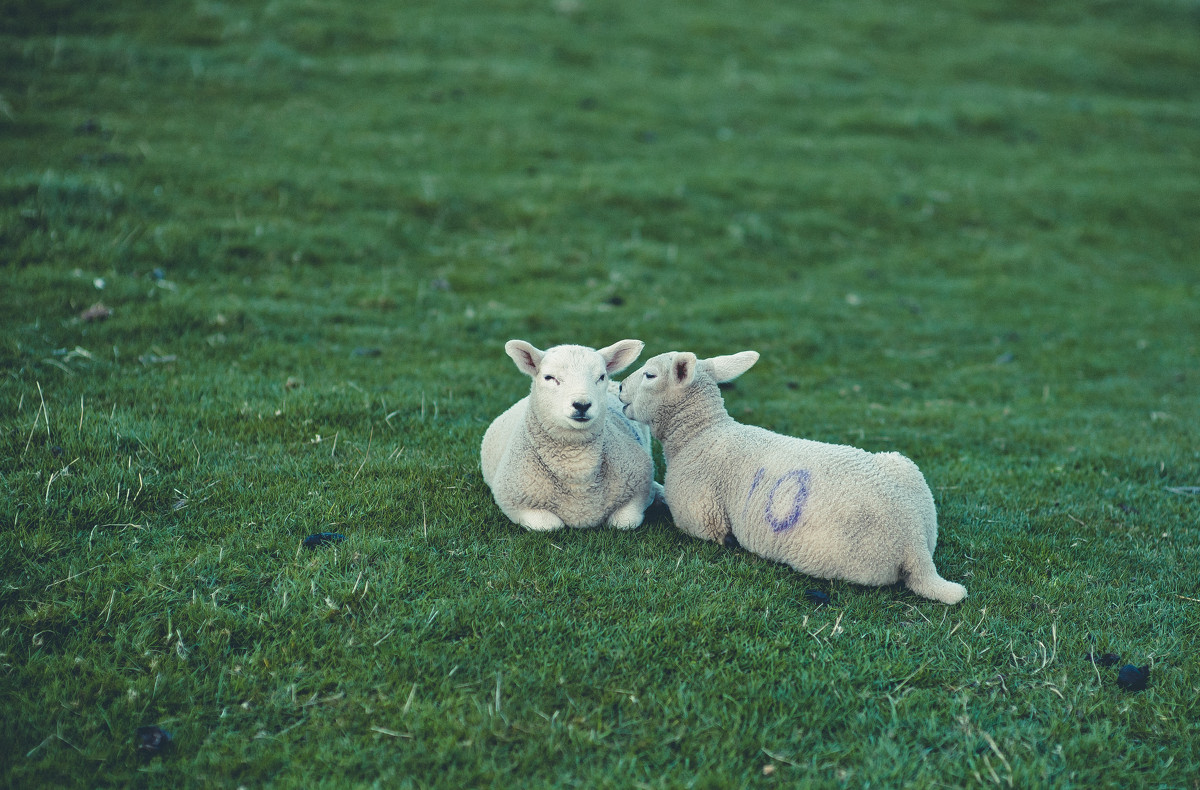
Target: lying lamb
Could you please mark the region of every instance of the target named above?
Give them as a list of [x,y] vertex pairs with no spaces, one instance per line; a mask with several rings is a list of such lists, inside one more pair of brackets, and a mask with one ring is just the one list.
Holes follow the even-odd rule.
[[611,375],[624,369],[635,360],[645,344],[636,340],[623,340],[598,351],[579,345],[561,345],[542,351],[522,340],[510,340],[504,348],[519,369],[533,378],[530,395],[516,403],[492,422],[481,445],[481,470],[498,506],[511,520],[531,530],[548,531],[568,526],[584,528],[607,524],[622,530],[641,525],[644,512],[653,499],[656,487],[649,431],[625,416]]
[[790,437],[738,423],[727,413],[717,384],[737,378],[758,360],[757,352],[747,351],[700,361],[690,352],[671,352],[654,357],[621,384],[620,395],[627,415],[648,425],[662,445],[666,459],[665,498],[677,526],[693,536],[723,542],[731,535],[747,550],[816,577],[842,579],[864,585],[886,585],[901,580],[916,594],[953,605],[968,594],[964,586],[940,578],[932,559],[937,539],[936,511],[931,493],[916,464],[898,453],[870,453],[860,449]]

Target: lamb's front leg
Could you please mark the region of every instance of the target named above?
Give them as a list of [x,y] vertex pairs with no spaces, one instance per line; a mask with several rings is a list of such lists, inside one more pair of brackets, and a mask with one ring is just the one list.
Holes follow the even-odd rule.
[[527,509],[529,510],[516,510],[506,513],[512,521],[531,531],[554,531],[564,527],[564,522],[557,516],[549,511],[543,510]]
[[616,510],[608,519],[608,524],[616,529],[627,530],[636,528],[642,524],[644,517],[644,511],[649,503],[635,499]]

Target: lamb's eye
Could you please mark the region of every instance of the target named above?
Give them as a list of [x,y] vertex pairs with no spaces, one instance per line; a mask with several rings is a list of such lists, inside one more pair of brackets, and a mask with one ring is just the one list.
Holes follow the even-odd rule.
[[657,378],[657,375],[645,371],[644,375],[645,379],[652,379]]
[[550,375],[545,375],[544,378],[545,381],[550,382],[558,383],[558,380],[554,377]]
[[601,374],[599,378],[598,379],[599,382],[603,382],[606,378],[606,374]]

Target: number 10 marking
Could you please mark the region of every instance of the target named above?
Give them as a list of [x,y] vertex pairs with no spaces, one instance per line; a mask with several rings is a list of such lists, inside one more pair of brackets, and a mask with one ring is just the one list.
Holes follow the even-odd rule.
[[[783,532],[794,528],[802,518],[804,507],[810,492],[811,474],[806,470],[792,470],[776,480],[768,493],[763,513],[764,518],[775,533]],[[791,507],[784,515],[776,515],[776,498],[781,492],[785,494],[784,500],[792,482],[796,487],[792,498]],[[750,499],[761,484],[765,473],[765,468],[760,468],[756,474],[747,497],[746,507],[748,508]]]

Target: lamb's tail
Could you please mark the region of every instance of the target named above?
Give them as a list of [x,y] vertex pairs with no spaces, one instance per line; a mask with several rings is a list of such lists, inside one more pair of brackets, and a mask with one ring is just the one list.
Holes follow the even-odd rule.
[[930,554],[918,552],[906,561],[903,568],[906,586],[918,595],[950,605],[957,604],[967,596],[967,590],[963,585],[946,580],[940,576]]

